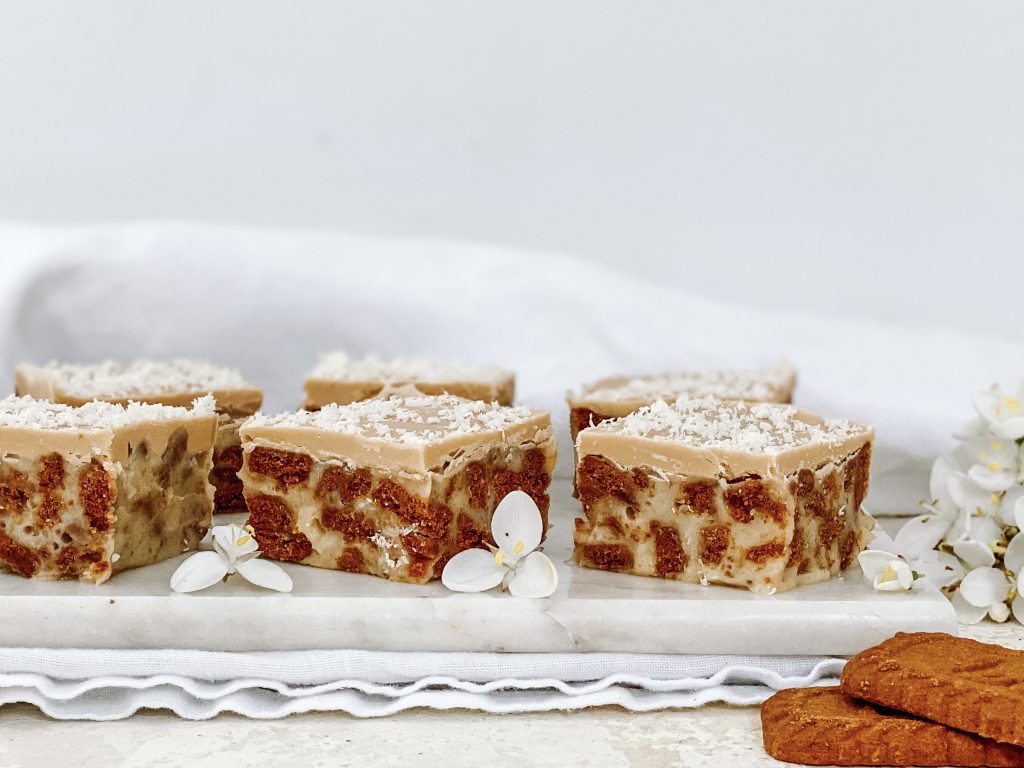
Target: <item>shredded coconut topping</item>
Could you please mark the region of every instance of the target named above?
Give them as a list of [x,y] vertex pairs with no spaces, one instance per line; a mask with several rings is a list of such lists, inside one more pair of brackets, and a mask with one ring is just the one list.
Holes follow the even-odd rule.
[[741,401],[725,401],[708,398],[681,399],[672,404],[658,401],[620,419],[603,422],[592,429],[632,436],[682,443],[704,448],[728,449],[758,454],[772,454],[813,443],[835,444],[864,431],[864,427],[848,420],[809,420],[807,414],[792,406],[769,403],[748,403]]
[[504,431],[534,416],[536,412],[528,408],[502,406],[498,404],[467,400],[449,395],[431,396],[393,397],[389,399],[372,399],[345,405],[329,404],[319,411],[301,411],[270,416],[258,412],[244,423],[246,427],[312,428],[330,432],[353,434],[387,441],[413,445],[422,445],[455,436],[486,432]]
[[43,430],[74,430],[91,431],[126,426],[137,423],[166,421],[215,415],[215,400],[208,395],[195,399],[192,409],[180,407],[130,402],[127,406],[98,401],[91,402],[79,407],[75,407],[25,396],[20,397],[10,396],[0,400],[0,427],[8,427]]
[[344,381],[364,381],[392,383],[406,383],[490,382],[500,380],[512,375],[507,371],[496,366],[442,361],[418,357],[406,357],[384,360],[372,355],[361,360],[350,360],[345,353],[337,352],[322,356],[318,364],[309,376],[313,379]]
[[167,361],[138,361],[127,363],[108,361],[93,365],[48,364],[41,369],[48,373],[61,391],[83,399],[96,398],[104,399],[142,397],[187,393],[201,394],[251,388],[238,371],[204,362],[178,359]]
[[582,387],[582,398],[606,401],[643,400],[651,401],[660,400],[672,401],[683,396],[711,396],[723,399],[751,400],[757,401],[774,399],[780,391],[789,387],[796,373],[790,363],[780,363],[770,368],[680,372],[632,377],[619,377],[600,381]]

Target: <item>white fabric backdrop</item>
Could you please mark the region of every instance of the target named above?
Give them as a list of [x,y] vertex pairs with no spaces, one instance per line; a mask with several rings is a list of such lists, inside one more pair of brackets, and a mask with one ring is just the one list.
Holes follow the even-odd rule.
[[[500,363],[517,370],[520,402],[551,409],[558,424],[565,426],[564,391],[580,382],[610,373],[759,364],[787,356],[801,371],[796,402],[829,415],[851,417],[875,424],[878,437],[870,505],[875,512],[911,512],[926,491],[929,462],[948,445],[950,433],[970,415],[969,393],[997,381],[1013,382],[1024,373],[1024,345],[962,333],[872,323],[728,305],[650,281],[635,279],[568,256],[448,242],[386,240],[331,233],[247,230],[204,226],[141,224],[63,229],[0,224],[0,252],[8,266],[0,317],[0,370],[10,371],[17,361],[95,361],[106,357],[193,356],[236,366],[266,390],[268,410],[292,409],[300,400],[302,378],[322,350],[343,349],[352,354],[421,354]],[[839,280],[831,288],[835,303],[870,302],[870,296],[852,295]],[[567,474],[568,437],[562,428],[562,472]]]

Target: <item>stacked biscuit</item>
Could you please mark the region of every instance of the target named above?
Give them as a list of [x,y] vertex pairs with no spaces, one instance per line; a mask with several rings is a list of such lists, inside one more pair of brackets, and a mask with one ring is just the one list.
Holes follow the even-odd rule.
[[899,633],[893,638],[854,657],[845,667],[839,688],[792,689],[779,692],[763,704],[761,712],[765,750],[776,759],[805,765],[978,766],[1024,766],[1024,652],[943,634]]

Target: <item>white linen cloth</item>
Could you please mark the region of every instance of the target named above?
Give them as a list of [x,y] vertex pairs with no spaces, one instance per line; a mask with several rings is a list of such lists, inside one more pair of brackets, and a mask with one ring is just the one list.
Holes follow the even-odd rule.
[[[613,373],[755,365],[788,357],[800,371],[796,402],[826,415],[853,418],[873,424],[878,430],[868,508],[879,513],[913,513],[926,492],[930,462],[949,445],[951,433],[972,414],[968,395],[997,381],[1014,384],[1024,373],[1024,344],[943,329],[905,328],[713,301],[657,282],[657,274],[638,279],[570,257],[490,246],[362,237],[344,234],[248,230],[201,225],[139,224],[60,229],[0,224],[0,250],[7,277],[0,284],[0,371],[10,371],[16,362],[93,362],[106,358],[189,356],[236,366],[265,390],[267,411],[291,409],[301,402],[303,378],[321,352],[340,348],[352,354],[427,355],[498,363],[517,371],[519,402],[551,409],[561,437],[561,475],[570,473],[565,392],[579,383]],[[867,301],[837,284],[834,289],[836,303]]]
[[271,719],[308,711],[340,711],[359,717],[383,716],[413,708],[472,709],[495,713],[567,710],[613,704],[632,711],[693,707],[712,702],[746,705],[758,704],[776,690],[788,687],[836,684],[844,660],[809,657],[747,657],[592,654],[397,653],[353,651],[316,651],[242,654],[187,651],[0,649],[0,703],[30,703],[55,719],[113,720],[128,717],[142,709],[167,709],[186,719],[206,719],[226,711],[254,718]]
[[[581,382],[614,373],[756,365],[788,357],[801,372],[796,402],[819,412],[871,422],[878,429],[870,501],[874,512],[909,513],[926,492],[928,466],[970,412],[969,393],[999,380],[1012,381],[1022,373],[1024,345],[939,329],[905,328],[725,304],[665,286],[653,275],[637,279],[569,257],[476,245],[378,239],[339,234],[244,230],[192,225],[144,224],[56,229],[0,224],[0,250],[7,279],[0,279],[0,371],[11,371],[14,363],[186,356],[234,365],[265,390],[267,411],[290,409],[300,402],[302,377],[323,350],[343,349],[351,354],[426,355],[499,363],[518,372],[518,401],[551,409],[562,439],[560,472],[569,474],[564,392]],[[497,713],[615,704],[635,710],[699,705],[705,702],[757,703],[778,687],[834,683],[842,660],[757,657],[661,657],[614,655],[385,654],[355,651],[255,654],[155,651],[60,651],[0,649],[0,702],[31,702],[55,718],[115,719],[145,708],[166,708],[188,718],[205,718],[227,710],[268,719],[308,710],[340,710],[359,716],[383,715],[410,707],[469,707]],[[864,301],[835,285],[836,302]]]

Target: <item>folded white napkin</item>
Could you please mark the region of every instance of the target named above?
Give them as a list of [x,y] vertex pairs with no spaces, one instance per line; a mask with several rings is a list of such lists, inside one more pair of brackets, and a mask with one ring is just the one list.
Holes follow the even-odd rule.
[[756,705],[780,688],[835,684],[844,663],[841,659],[806,657],[686,656],[610,654],[375,653],[360,651],[314,651],[248,654],[181,651],[1,649],[0,654],[0,703],[30,703],[55,719],[113,720],[128,717],[141,709],[167,709],[186,719],[206,719],[228,710],[251,718],[271,719],[308,711],[340,711],[359,717],[379,717],[412,708],[469,709],[500,713],[575,709],[612,704],[636,711],[698,706],[711,702]]

